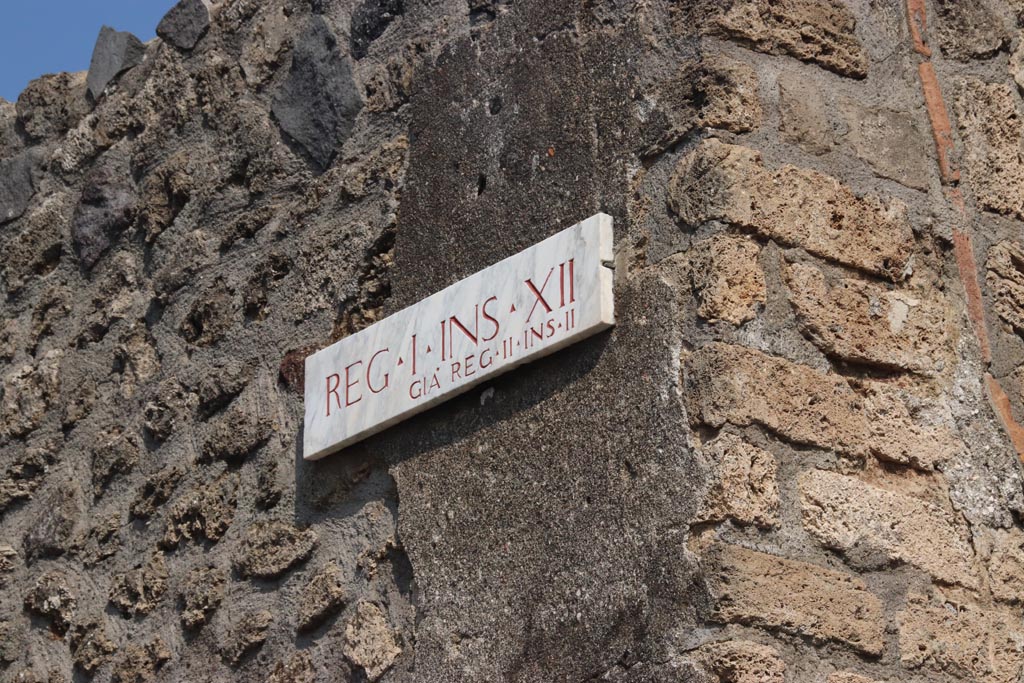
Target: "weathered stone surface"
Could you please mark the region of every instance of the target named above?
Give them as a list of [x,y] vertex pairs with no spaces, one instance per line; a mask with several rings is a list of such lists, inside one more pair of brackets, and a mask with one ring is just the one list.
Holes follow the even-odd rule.
[[63,244],[64,238],[63,229],[70,219],[72,207],[69,195],[63,193],[47,197],[22,220],[23,229],[19,235],[13,235],[3,246],[5,257],[2,264],[3,274],[9,290],[13,292],[50,274],[58,265],[64,250]]
[[884,681],[880,681],[864,676],[850,672],[837,672],[829,674],[829,675],[825,683],[885,683]]
[[238,475],[225,473],[205,487],[194,489],[183,495],[173,504],[168,514],[167,525],[161,545],[169,549],[176,547],[183,541],[189,540],[197,542],[206,541],[217,542],[227,530],[233,520],[237,503]]
[[1018,528],[993,532],[994,540],[988,565],[990,585],[993,595],[998,600],[1013,603],[1024,603],[1024,534]]
[[274,425],[269,416],[265,414],[265,407],[253,397],[244,395],[236,399],[226,411],[212,419],[207,436],[202,448],[202,458],[207,461],[218,459],[233,463],[241,462],[270,439],[274,431]]
[[168,570],[162,554],[158,553],[153,555],[145,565],[115,576],[111,585],[109,596],[110,603],[119,610],[124,617],[129,618],[147,614],[155,609],[167,589]]
[[362,0],[352,12],[350,34],[350,53],[354,59],[359,60],[367,56],[370,44],[382,35],[390,24],[399,16],[404,13],[404,0]]
[[261,610],[255,612],[247,613],[236,622],[229,637],[229,641],[222,647],[221,652],[225,661],[236,666],[241,663],[245,657],[261,648],[267,637],[267,631],[273,621],[273,616],[269,611]]
[[58,445],[52,442],[41,445],[29,445],[8,467],[3,478],[0,478],[0,513],[19,501],[30,499],[35,491],[43,482],[43,477],[47,472],[49,466],[53,461]]
[[133,517],[141,519],[147,519],[153,516],[171,497],[184,473],[183,469],[177,466],[167,466],[149,477],[145,482],[130,507],[130,512]]
[[1024,249],[1019,242],[1006,240],[997,244],[990,249],[986,263],[986,282],[989,293],[993,300],[993,308],[1000,318],[1018,334],[1024,335]]
[[856,155],[868,163],[876,174],[915,189],[927,190],[931,179],[937,176],[932,143],[924,120],[911,114],[882,107],[868,107],[853,99],[840,99],[839,111],[847,130],[842,140],[849,144]]
[[945,674],[982,683],[1013,683],[1019,680],[1024,664],[1024,634],[1018,617],[1007,611],[982,607],[971,602],[952,597],[948,598],[937,592],[930,596],[914,592],[908,598],[904,609],[897,614],[899,633],[900,663],[906,668],[939,675]]
[[369,682],[377,681],[391,666],[401,650],[382,610],[373,603],[362,601],[357,605],[355,613],[345,628],[343,653],[350,662],[363,670]]
[[696,659],[720,681],[734,683],[785,683],[786,666],[778,651],[773,648],[748,641],[733,640],[704,644],[696,653]]
[[92,478],[93,494],[98,498],[117,476],[130,473],[138,462],[140,447],[134,435],[123,432],[121,427],[116,426],[99,435],[99,440],[92,452]]
[[934,5],[937,15],[931,24],[935,43],[941,50],[943,54],[958,60],[967,60],[992,57],[1008,45],[1010,40],[1009,27],[1003,20],[1001,4],[990,0],[978,0],[966,3],[955,0],[936,0]]
[[940,299],[925,298],[927,292],[894,290],[854,278],[844,278],[830,285],[821,271],[810,264],[795,263],[784,270],[790,292],[790,300],[797,312],[802,331],[826,354],[850,362],[882,367],[931,373],[943,368],[951,360],[952,346],[947,319],[948,312]]
[[17,661],[23,651],[23,642],[24,634],[23,630],[18,628],[16,624],[6,619],[0,619],[0,665],[5,665]]
[[123,72],[141,63],[145,53],[145,46],[130,32],[120,32],[108,26],[102,26],[94,47],[87,79],[88,90],[93,99],[98,99],[110,82]]
[[783,140],[797,145],[811,154],[820,155],[827,153],[836,144],[836,137],[829,115],[830,108],[820,87],[800,75],[787,71],[780,74],[778,79],[780,116],[779,121],[779,133]]
[[182,625],[187,629],[195,629],[206,623],[211,615],[219,606],[223,600],[227,577],[225,572],[212,566],[207,567],[203,566],[193,569],[188,575],[179,596],[183,606],[181,617]]
[[66,481],[53,488],[40,501],[35,519],[24,540],[25,557],[30,563],[36,559],[57,557],[68,551],[71,547],[76,525],[83,514],[82,492],[76,481]]
[[75,552],[86,567],[92,567],[116,554],[122,546],[122,522],[120,514],[116,512],[108,515],[95,515],[89,516],[94,520],[75,542]]
[[0,225],[21,216],[27,208],[36,190],[36,175],[40,160],[38,150],[29,149],[9,158],[0,159]]
[[716,545],[706,555],[707,579],[713,602],[711,618],[722,623],[738,623],[802,635],[818,642],[831,641],[842,643],[866,654],[876,656],[883,652],[885,623],[883,605],[855,575],[833,571],[816,565],[783,558],[730,545]]
[[75,666],[90,675],[110,660],[111,656],[117,649],[116,644],[108,637],[106,629],[103,623],[94,620],[75,624],[68,635],[68,641]]
[[241,545],[235,553],[234,565],[241,576],[249,578],[270,579],[281,575],[298,564],[308,559],[316,543],[316,534],[312,529],[300,530],[284,522],[272,521],[260,521],[248,527]]
[[1021,116],[1012,86],[1001,83],[988,83],[969,77],[962,84],[955,100],[961,136],[963,140],[963,158],[966,174],[981,208],[1020,219],[1024,217],[1024,138]]
[[156,34],[165,41],[182,50],[191,50],[208,29],[210,24],[209,6],[205,0],[180,0],[175,6],[171,8],[156,27]]
[[350,134],[362,103],[348,62],[339,50],[336,38],[322,17],[313,16],[304,30],[295,40],[291,69],[273,98],[272,111],[283,132],[298,143],[320,169],[328,168],[336,151]]
[[843,378],[741,347],[712,342],[687,357],[684,365],[685,397],[691,421],[717,427],[729,423],[739,426],[758,424],[793,442],[812,445],[857,457],[872,455],[880,459],[928,469],[953,457],[963,445],[945,427],[918,425],[913,421],[905,404],[883,386],[863,384],[858,394]]
[[0,435],[23,436],[35,430],[42,422],[53,402],[58,398],[60,387],[60,364],[65,352],[58,350],[50,350],[34,364],[25,364],[10,371],[3,377],[0,395]]
[[91,108],[86,98],[86,73],[81,72],[45,75],[31,82],[19,96],[17,102],[18,121],[26,133],[35,140],[60,137],[77,125],[79,120],[86,115]]
[[697,314],[712,322],[722,320],[737,325],[753,318],[766,299],[766,289],[764,273],[757,261],[761,248],[752,240],[724,235],[717,235],[694,245],[689,253],[692,282],[700,303]]
[[316,683],[316,671],[308,654],[304,651],[298,651],[286,660],[278,661],[270,672],[266,683]]
[[726,144],[714,139],[701,141],[695,150],[680,161],[669,186],[669,204],[682,222],[693,227],[715,219],[752,231],[790,246],[798,246],[815,255],[896,280],[903,279],[913,248],[913,240],[904,205],[895,200],[885,203],[874,197],[859,198],[835,179],[815,171],[788,166],[773,170],[765,168],[759,153],[749,148]]
[[126,645],[123,649],[121,658],[113,668],[112,679],[113,683],[151,683],[157,679],[157,674],[164,664],[170,660],[171,654],[161,638],[157,637],[144,646],[133,643]]
[[126,167],[114,162],[97,166],[87,176],[81,198],[75,209],[71,229],[71,236],[75,250],[84,269],[90,271],[99,259],[131,224],[136,210],[136,200],[133,187]]
[[234,299],[234,293],[222,279],[218,279],[197,297],[179,326],[181,334],[188,342],[200,347],[211,346],[222,340],[233,323],[238,311]]
[[712,463],[711,488],[701,509],[697,514],[696,521],[722,521],[732,519],[743,524],[751,524],[761,527],[773,527],[778,524],[779,494],[776,480],[777,464],[771,454],[748,443],[738,436],[726,433],[705,445],[703,451],[706,458]]
[[66,633],[72,622],[77,604],[77,599],[75,594],[69,586],[67,578],[62,572],[54,570],[41,575],[25,598],[24,605],[29,611],[49,620],[52,629],[59,635]]
[[966,525],[952,509],[933,502],[876,487],[849,476],[818,470],[803,472],[799,480],[804,527],[820,542],[829,547],[844,552],[859,550],[875,551],[894,561],[909,563],[923,569],[940,582],[961,585],[973,588],[979,586],[969,532]]
[[4,543],[0,543],[0,588],[4,587],[7,582],[7,575],[14,571],[18,558],[18,553],[11,545]]
[[645,114],[641,134],[644,157],[653,157],[665,152],[696,128],[703,127],[716,128],[738,133],[753,130],[761,124],[763,114],[756,75],[748,65],[722,55],[706,55],[703,60],[686,61],[666,78],[659,81],[643,94],[645,104],[651,111]]
[[729,38],[764,53],[789,55],[801,60],[817,64],[838,74],[855,78],[864,78],[867,74],[867,58],[855,33],[856,21],[850,9],[836,0],[817,1],[811,0],[783,0],[776,2],[765,0],[731,0],[724,4],[711,3],[720,12],[710,19],[707,29],[713,34]]
[[309,631],[318,627],[344,607],[348,597],[344,587],[344,578],[341,570],[335,563],[328,563],[317,572],[307,585],[303,592],[298,615],[298,631]]

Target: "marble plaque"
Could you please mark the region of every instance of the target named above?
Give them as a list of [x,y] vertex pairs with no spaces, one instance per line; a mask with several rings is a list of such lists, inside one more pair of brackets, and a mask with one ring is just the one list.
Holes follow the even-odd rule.
[[463,392],[484,381],[613,326],[613,240],[612,217],[599,213],[521,252],[472,275],[419,302],[308,357],[305,362],[305,408],[303,458],[316,460]]

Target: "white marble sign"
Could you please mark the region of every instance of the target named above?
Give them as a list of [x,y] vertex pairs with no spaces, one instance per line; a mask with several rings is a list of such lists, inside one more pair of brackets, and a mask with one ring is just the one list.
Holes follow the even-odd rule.
[[463,392],[484,381],[613,326],[613,240],[612,217],[598,214],[475,274],[395,314],[308,357],[305,362],[304,459],[318,459]]

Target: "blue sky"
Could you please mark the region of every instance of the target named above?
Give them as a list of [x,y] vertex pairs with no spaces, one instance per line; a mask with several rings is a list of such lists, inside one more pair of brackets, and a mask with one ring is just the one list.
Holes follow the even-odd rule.
[[47,73],[87,70],[95,40],[102,25],[107,24],[119,30],[129,30],[145,42],[155,35],[156,24],[176,0],[2,0],[0,27],[0,97],[13,102],[30,80]]

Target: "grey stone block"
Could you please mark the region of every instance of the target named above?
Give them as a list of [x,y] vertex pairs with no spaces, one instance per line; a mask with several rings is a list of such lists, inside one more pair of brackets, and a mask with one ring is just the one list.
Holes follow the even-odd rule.
[[205,33],[209,27],[210,21],[209,7],[204,0],[181,0],[165,15],[158,25],[156,31],[157,35],[165,41],[182,50],[191,50]]
[[141,63],[144,57],[145,47],[139,39],[129,32],[120,32],[108,26],[102,26],[94,48],[87,79],[88,92],[96,100],[112,80],[122,72]]
[[321,170],[328,166],[336,150],[349,136],[362,103],[349,63],[338,48],[337,40],[322,17],[314,15],[305,29],[296,39],[291,68],[287,77],[273,98],[272,111],[284,133],[300,145]]
[[28,149],[8,159],[0,160],[0,224],[6,223],[19,217],[24,213],[36,189],[35,170],[40,160],[40,154],[33,149]]

